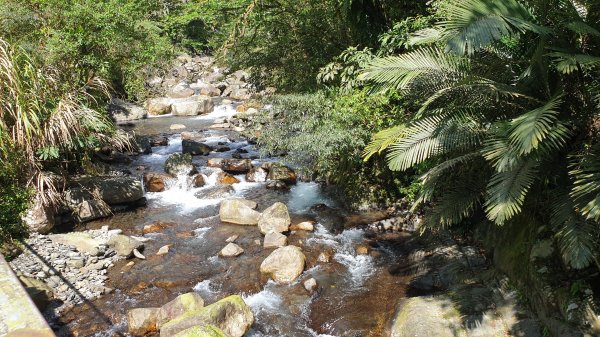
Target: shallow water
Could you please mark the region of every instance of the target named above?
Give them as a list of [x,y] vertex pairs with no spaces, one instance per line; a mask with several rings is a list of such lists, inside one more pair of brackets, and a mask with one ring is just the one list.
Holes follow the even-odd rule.
[[[208,304],[232,294],[241,294],[250,306],[257,320],[247,336],[257,337],[294,336],[385,336],[399,299],[404,296],[406,278],[388,273],[387,264],[399,258],[397,250],[383,245],[371,255],[356,255],[355,247],[365,242],[364,232],[356,229],[347,229],[337,233],[330,232],[324,224],[318,223],[314,233],[292,232],[288,238],[288,243],[300,246],[307,257],[306,270],[296,282],[290,285],[277,285],[259,273],[259,265],[273,250],[263,248],[254,241],[263,239],[256,226],[239,226],[220,223],[218,216],[218,206],[221,199],[200,199],[194,194],[215,186],[218,169],[204,168],[207,157],[193,158],[208,185],[201,188],[190,187],[189,177],[179,177],[162,193],[146,193],[148,206],[130,212],[117,214],[109,219],[88,224],[85,228],[98,228],[104,225],[121,229],[127,234],[141,236],[144,225],[161,222],[167,225],[161,232],[144,235],[149,238],[144,251],[147,260],[134,260],[135,266],[126,266],[127,261],[121,261],[108,271],[108,285],[115,291],[94,301],[74,308],[62,317],[58,334],[65,336],[127,336],[126,312],[130,308],[160,306],[182,293],[196,290]],[[321,210],[340,215],[327,218],[340,222],[343,205],[325,193],[317,183],[301,182],[286,192],[267,190],[264,183],[249,183],[242,174],[230,195],[244,197],[258,202],[260,212],[278,200],[288,205],[294,223],[309,219],[326,219]],[[232,113],[232,108],[220,106],[210,115],[191,118],[162,117],[144,120],[127,127],[141,134],[170,133],[168,126],[175,123],[187,125],[186,131],[202,130],[209,144],[226,143],[232,150],[226,153],[211,153],[208,157],[229,157],[238,147],[250,151],[243,156],[258,156],[252,146],[231,131],[206,130],[213,120]],[[159,173],[168,155],[181,151],[181,138],[176,132],[169,135],[169,146],[153,148],[153,154],[140,156],[126,168],[142,177],[135,168],[141,165]],[[244,254],[236,258],[221,258],[216,255],[226,245],[225,240],[233,234],[240,236],[236,243],[246,250]],[[310,295],[301,284],[312,276],[319,283],[319,290]],[[324,251],[330,251],[333,257],[329,263],[317,262],[317,256]],[[160,246],[171,244],[169,253],[163,257],[154,255]],[[337,223],[337,228],[344,228],[344,223]],[[320,204],[328,207],[311,207]]]

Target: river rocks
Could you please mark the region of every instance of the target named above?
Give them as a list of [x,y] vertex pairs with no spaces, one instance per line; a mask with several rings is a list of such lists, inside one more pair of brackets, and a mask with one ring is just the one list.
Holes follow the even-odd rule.
[[190,88],[188,84],[184,82],[181,82],[176,85],[170,89],[170,90],[167,94],[168,97],[173,98],[186,98],[191,96],[195,93],[193,89]]
[[197,198],[202,199],[220,199],[228,197],[234,192],[233,188],[229,185],[220,185],[218,186],[206,187],[194,194]]
[[188,312],[181,316],[164,324],[160,329],[160,337],[170,337],[195,326],[204,327],[212,325],[222,330],[227,336],[234,337],[241,337],[248,332],[254,321],[254,317],[250,308],[239,295],[233,295],[219,301],[196,311]]
[[308,280],[304,281],[303,285],[306,290],[310,293],[312,293],[316,290],[318,286],[317,281],[313,278],[309,278]]
[[365,245],[358,245],[355,250],[357,255],[369,255],[369,254],[371,250],[369,246]]
[[53,242],[67,246],[74,246],[78,251],[87,253],[93,256],[98,255],[99,251],[99,242],[93,239],[89,233],[79,232],[71,232],[73,233],[59,234],[54,234],[47,237]]
[[230,174],[229,174],[225,172],[219,172],[217,178],[217,183],[219,184],[226,185],[230,185],[235,184],[240,182],[239,180]]
[[228,337],[222,330],[212,325],[205,326],[196,326],[185,330],[176,334],[172,337]]
[[201,187],[205,186],[206,183],[203,175],[201,174],[197,174],[193,179],[193,186],[196,187]]
[[265,210],[260,216],[258,220],[258,225],[261,233],[266,234],[272,231],[280,233],[288,231],[291,221],[289,213],[286,205],[280,202],[277,202]]
[[280,233],[271,231],[272,232],[267,233],[265,236],[263,243],[263,247],[266,248],[274,248],[285,246],[287,245],[287,237],[284,235]]
[[221,94],[221,90],[220,90],[216,87],[214,85],[208,84],[204,84],[206,85],[202,85],[199,89],[200,94],[202,95],[214,97],[215,96],[220,96]]
[[197,142],[193,140],[189,140],[185,139],[187,140],[182,140],[182,151],[185,155],[185,153],[189,153],[193,155],[207,155],[213,150],[210,146],[203,143]]
[[108,110],[109,114],[114,121],[119,122],[123,122],[142,119],[147,117],[147,111],[133,103],[127,102],[117,98],[113,98],[110,102],[108,106]]
[[246,180],[249,182],[264,182],[267,180],[267,176],[268,172],[262,168],[258,167],[260,168],[254,168],[249,171],[246,175]]
[[170,175],[162,173],[149,172],[144,174],[143,179],[145,187],[147,192],[164,192],[166,185],[166,181],[174,179]]
[[269,168],[268,179],[271,180],[277,180],[282,181],[287,184],[295,184],[297,180],[296,173],[290,168],[286,166],[279,164],[274,164]]
[[245,199],[241,198],[233,198],[231,199],[236,200],[244,204],[252,209],[257,209],[258,205],[255,201]]
[[289,190],[289,188],[287,184],[282,181],[278,180],[272,180],[267,182],[266,187],[267,189],[274,190],[285,191]]
[[313,221],[305,221],[294,225],[290,226],[290,230],[297,230],[310,231],[314,231],[314,226],[315,222]]
[[229,237],[226,240],[227,243],[231,243],[236,241],[237,240],[239,236],[237,235],[233,235]]
[[151,98],[146,101],[145,106],[148,111],[149,115],[157,116],[159,115],[163,115],[171,113],[171,108],[172,100],[168,98],[163,97],[161,98]]
[[221,221],[231,223],[242,225],[257,225],[259,221],[260,213],[256,211],[250,207],[243,201],[239,199],[228,199],[222,201],[220,207],[219,215]]
[[126,258],[130,257],[134,252],[134,250],[138,250],[144,247],[143,243],[131,237],[119,234],[111,237],[107,242],[108,246],[112,248],[116,251],[118,255]]
[[159,249],[156,254],[158,256],[160,256],[168,254],[170,245],[166,245],[159,248]]
[[182,175],[191,175],[197,173],[197,170],[195,166],[192,162],[192,154],[183,154],[175,153],[170,155],[165,162],[165,172],[173,176]]
[[128,330],[129,334],[136,336],[141,336],[158,331],[157,321],[159,310],[159,308],[136,308],[128,311]]
[[195,116],[201,114],[207,114],[213,111],[214,107],[214,104],[211,98],[206,96],[195,96],[184,99],[173,100],[171,107],[171,113],[175,116]]
[[208,162],[208,166],[211,167],[221,168],[223,170],[230,173],[245,173],[250,171],[253,167],[251,161],[248,159],[231,159],[215,158],[211,158]]
[[293,246],[287,246],[276,249],[261,263],[260,272],[268,275],[275,281],[279,283],[291,283],[301,275],[304,269],[306,258],[299,247]]
[[204,301],[200,295],[194,292],[193,292],[180,295],[160,308],[157,315],[157,322],[159,327],[168,322],[188,312],[198,311],[200,309],[204,307]]
[[155,223],[143,226],[143,234],[147,234],[159,232],[165,229],[174,225],[175,225],[175,223],[167,222],[157,222]]
[[236,257],[244,253],[244,251],[241,247],[234,243],[229,243],[220,251],[219,255],[225,257]]

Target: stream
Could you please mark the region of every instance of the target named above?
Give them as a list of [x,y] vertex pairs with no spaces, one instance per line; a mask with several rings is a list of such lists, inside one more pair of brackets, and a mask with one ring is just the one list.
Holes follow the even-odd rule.
[[[218,105],[211,114],[195,117],[155,117],[131,123],[124,127],[141,135],[169,134],[169,146],[153,147],[151,154],[136,156],[131,164],[117,166],[116,170],[126,170],[141,177],[144,172],[163,172],[164,163],[168,156],[182,151],[180,131],[199,131],[210,146],[227,145],[230,151],[194,157],[194,162],[205,179],[206,186],[194,188],[186,176],[179,177],[162,192],[146,192],[147,206],[132,211],[116,214],[110,218],[85,224],[79,230],[98,229],[107,224],[111,229],[121,229],[124,234],[148,237],[144,252],[146,259],[120,260],[108,272],[107,286],[114,291],[95,300],[75,307],[60,317],[59,336],[91,336],[100,337],[127,336],[127,310],[140,307],[158,307],[183,293],[195,291],[209,304],[232,294],[241,294],[255,315],[255,322],[247,337],[307,336],[372,337],[389,335],[388,330],[398,302],[405,294],[407,276],[390,274],[388,267],[402,256],[394,240],[378,241],[368,256],[355,253],[358,245],[369,243],[363,231],[351,228],[344,223],[347,212],[342,204],[315,182],[299,182],[288,191],[267,190],[264,183],[247,182],[244,175],[236,175],[240,182],[232,185],[233,190],[220,197],[210,193],[215,187],[220,169],[207,167],[207,158],[229,158],[240,148],[255,166],[278,158],[261,158],[253,145],[231,130],[208,129],[216,119],[225,118],[235,114],[234,105]],[[221,223],[218,214],[220,201],[231,196],[257,201],[260,212],[279,200],[288,206],[293,224],[307,220],[317,220],[314,232],[296,231],[288,235],[288,243],[301,247],[307,258],[305,272],[291,285],[278,285],[259,272],[260,263],[274,250],[263,248],[261,244],[263,238],[256,226],[243,226]],[[246,251],[240,257],[220,258],[217,253],[226,245],[226,239],[233,235],[240,236],[235,242]],[[301,284],[311,276],[318,281],[318,290],[311,294]],[[144,226],[159,223],[163,229],[155,233],[142,235]],[[156,256],[157,249],[170,244],[169,254]],[[168,130],[171,124],[185,124],[185,130]],[[322,252],[331,257],[329,262],[318,261]]]

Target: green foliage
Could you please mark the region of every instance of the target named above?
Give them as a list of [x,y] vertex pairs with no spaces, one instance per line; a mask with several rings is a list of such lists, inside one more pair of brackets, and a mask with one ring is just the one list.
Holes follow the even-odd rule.
[[411,121],[376,134],[365,150],[365,159],[386,151],[389,168],[402,171],[426,164],[430,170],[422,177],[423,187],[416,204],[430,202],[433,207],[425,224],[430,228],[454,225],[483,211],[488,219],[499,225],[507,224],[523,213],[551,223],[564,261],[570,267],[580,269],[597,262],[599,253],[600,185],[596,121],[598,113],[598,60],[600,56],[600,38],[596,21],[591,21],[571,2],[561,2],[561,9],[540,6],[534,1],[451,0],[441,4],[436,15],[440,20],[433,27],[417,33],[417,42],[426,45],[397,56],[383,56],[373,59],[360,78],[378,88],[397,91],[405,97],[413,97],[422,106],[413,113]]
[[21,217],[28,207],[33,192],[28,188],[24,187],[22,181],[19,180],[19,173],[18,156],[12,155],[1,160],[0,181],[0,248],[5,243],[18,239],[26,235],[26,230],[21,221]]

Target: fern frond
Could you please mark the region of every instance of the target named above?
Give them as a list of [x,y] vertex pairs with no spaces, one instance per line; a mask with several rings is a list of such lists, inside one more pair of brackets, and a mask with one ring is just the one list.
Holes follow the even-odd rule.
[[534,182],[536,177],[536,170],[537,162],[531,159],[521,160],[513,169],[507,171],[495,173],[489,181],[487,190],[487,199],[485,203],[485,207],[488,218],[500,226],[520,212],[527,194]]

